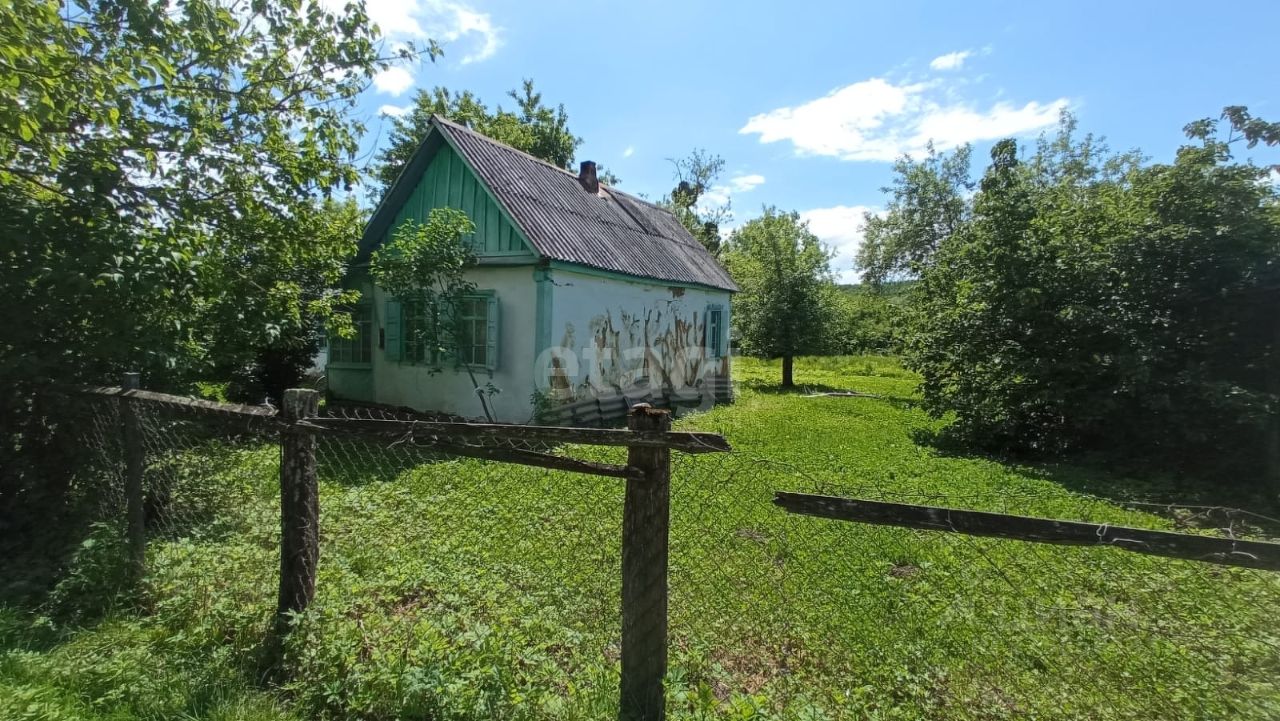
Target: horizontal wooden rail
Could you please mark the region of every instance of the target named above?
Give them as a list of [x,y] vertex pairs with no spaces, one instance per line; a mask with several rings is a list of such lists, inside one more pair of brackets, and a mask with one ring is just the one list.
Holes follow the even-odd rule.
[[1088,523],[936,507],[785,492],[776,492],[774,503],[792,513],[879,525],[952,532],[975,536],[994,537],[1049,544],[1091,546],[1105,545],[1138,553],[1280,572],[1280,544]]
[[639,474],[639,470],[626,466],[589,461],[537,452],[488,447],[445,444],[428,444],[428,447],[438,449],[443,453],[551,469],[601,476],[621,478],[632,478]]
[[277,410],[267,406],[253,406],[225,403],[142,390],[129,390],[112,386],[85,386],[63,387],[53,386],[51,390],[67,390],[76,394],[105,396],[119,398],[129,398],[206,413],[235,417],[244,416],[259,418],[276,418]]
[[656,431],[636,431],[621,429],[576,428],[475,423],[456,423],[410,420],[383,420],[332,418],[308,418],[310,427],[390,438],[410,438],[430,441],[433,436],[466,437],[478,441],[514,441],[538,443],[568,443],[609,446],[665,448],[691,453],[725,452],[731,450],[726,438],[717,434],[692,432]]

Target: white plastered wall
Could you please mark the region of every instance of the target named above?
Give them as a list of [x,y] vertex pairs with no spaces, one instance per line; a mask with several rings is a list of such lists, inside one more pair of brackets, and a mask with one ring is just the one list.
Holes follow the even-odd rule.
[[[495,370],[474,369],[476,380],[482,387],[491,382],[500,392],[488,399],[495,418],[498,422],[527,423],[532,417],[533,361],[535,354],[535,287],[531,266],[481,267],[469,271],[466,276],[480,291],[493,291],[497,298],[500,317],[499,323],[498,362]],[[388,359],[384,348],[375,347],[373,366],[375,402],[382,404],[449,413],[472,419],[484,419],[483,409],[466,370],[447,366],[434,373],[427,366]],[[376,328],[385,331],[386,293],[376,288],[374,307]]]

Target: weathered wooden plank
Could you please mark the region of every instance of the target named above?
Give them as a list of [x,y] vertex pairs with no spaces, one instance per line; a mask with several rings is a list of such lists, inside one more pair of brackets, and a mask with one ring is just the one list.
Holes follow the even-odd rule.
[[309,428],[394,438],[463,437],[479,441],[565,443],[610,446],[632,446],[654,448],[667,448],[688,453],[726,452],[732,449],[724,436],[710,433],[666,431],[634,431],[623,429],[607,429],[472,423],[455,423],[408,420],[378,420],[316,417],[308,419],[306,423]]
[[[280,638],[288,631],[291,615],[305,610],[314,597],[319,554],[319,503],[315,437],[290,424],[281,433],[281,451],[280,474],[281,500],[280,578],[275,631]],[[319,393],[313,390],[289,389],[284,394],[284,419],[294,421],[315,414],[318,410]]]
[[148,391],[127,389],[109,386],[53,386],[49,390],[69,392],[73,394],[131,398],[154,403],[179,407],[183,409],[228,416],[245,416],[261,418],[274,418],[278,414],[275,409],[264,406],[251,406],[225,403]]
[[784,492],[776,492],[774,503],[792,513],[879,525],[952,532],[975,536],[994,537],[1058,545],[1109,546],[1138,553],[1280,572],[1280,544],[1079,522],[937,507]]
[[476,458],[593,475],[620,478],[631,478],[637,475],[637,471],[631,467],[588,461],[538,452],[498,448],[491,448],[441,443],[431,443],[424,446],[445,454]]
[[[127,544],[129,553],[130,571],[135,581],[141,579],[145,572],[146,538],[145,534],[146,518],[144,487],[145,454],[143,428],[128,393],[117,396],[120,405],[119,414],[122,426],[122,443],[125,462],[125,481]],[[136,372],[124,373],[123,388],[135,392],[140,386],[140,374]]]
[[[624,504],[622,538],[622,611],[620,658],[620,721],[663,721],[665,714],[664,678],[667,668],[670,466],[670,449],[631,447],[627,463],[640,471],[640,476],[627,481]],[[632,409],[627,422],[632,433],[660,433],[670,429],[671,419],[669,412],[641,404]]]

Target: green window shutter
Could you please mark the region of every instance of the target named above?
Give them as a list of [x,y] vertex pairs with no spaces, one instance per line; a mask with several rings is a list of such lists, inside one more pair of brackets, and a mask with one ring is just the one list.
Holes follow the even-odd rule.
[[486,316],[487,322],[486,367],[491,370],[496,369],[498,364],[498,346],[500,325],[499,320],[499,305],[496,295],[490,295],[487,299],[487,311]]
[[724,347],[725,327],[723,306],[715,303],[707,307],[706,314],[704,346],[711,357],[718,358],[724,354]]
[[388,299],[385,303],[384,332],[385,352],[385,359],[392,361],[400,361],[402,356],[402,348],[401,327],[402,323],[401,304],[398,299]]

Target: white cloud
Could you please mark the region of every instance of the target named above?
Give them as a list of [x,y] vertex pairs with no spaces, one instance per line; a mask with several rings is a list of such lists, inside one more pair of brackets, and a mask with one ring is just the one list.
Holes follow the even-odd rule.
[[709,209],[727,204],[731,198],[731,192],[729,187],[724,185],[716,185],[705,191],[698,199],[698,203],[699,209],[705,212]]
[[[414,0],[366,0],[365,9],[370,19],[385,36],[400,35],[414,37],[425,37],[426,34],[418,20],[422,10],[420,4]],[[330,0],[327,4],[340,8],[346,4],[346,0]]]
[[[386,37],[424,40],[431,37],[444,45],[466,40],[459,60],[463,64],[481,61],[494,55],[501,45],[501,29],[494,24],[490,15],[476,10],[465,3],[451,0],[366,0],[366,9],[371,19]],[[330,4],[340,6],[347,0],[324,0]],[[450,48],[446,48],[447,57],[451,56]]]
[[622,155],[624,158],[628,158],[635,154],[635,150],[634,146],[629,146],[624,149]]
[[380,92],[396,96],[401,95],[414,85],[414,76],[406,69],[399,66],[391,66],[375,74],[373,81],[375,88]]
[[882,78],[873,78],[836,89],[825,96],[794,107],[783,107],[751,117],[739,132],[743,134],[758,134],[761,143],[791,141],[799,155],[831,156],[850,161],[891,161],[904,154],[920,154],[931,139],[942,150],[966,143],[1029,133],[1054,125],[1061,111],[1070,106],[1065,97],[1046,102],[1030,101],[1020,106],[1000,101],[983,110],[955,97],[955,90],[933,82],[897,84]]
[[726,183],[715,185],[705,191],[698,200],[698,206],[703,211],[728,204],[735,193],[745,193],[751,191],[765,182],[765,176],[758,174],[745,174],[732,177]]
[[[502,29],[495,25],[490,14],[478,11],[461,0],[366,0],[365,7],[371,21],[377,25],[383,37],[391,41],[387,47],[392,52],[407,41],[423,42],[429,39],[439,42],[444,48],[447,59],[458,58],[459,64],[469,64],[491,58],[502,45]],[[318,0],[330,11],[341,12],[348,0]]]
[[378,114],[384,116],[395,118],[400,117],[410,112],[412,108],[411,106],[399,106],[388,104],[384,104],[378,108]]
[[972,51],[966,50],[944,54],[933,59],[930,63],[930,69],[941,71],[957,69],[961,67],[968,58],[972,56]]
[[742,193],[748,192],[752,190],[765,182],[765,177],[759,174],[738,175],[729,180],[729,186],[732,191]]
[[426,5],[440,14],[427,25],[428,33],[442,43],[452,43],[475,35],[474,41],[467,44],[468,50],[461,55],[460,64],[466,64],[486,60],[494,55],[501,46],[501,33],[488,14],[476,11],[462,4],[450,2],[434,2],[429,0]]
[[834,254],[831,264],[839,282],[844,283],[854,283],[859,282],[860,275],[856,268],[856,255],[863,241],[865,226],[865,213],[878,211],[867,206],[852,206],[838,205],[832,207],[811,209],[801,213],[801,219],[807,221],[810,229]]

